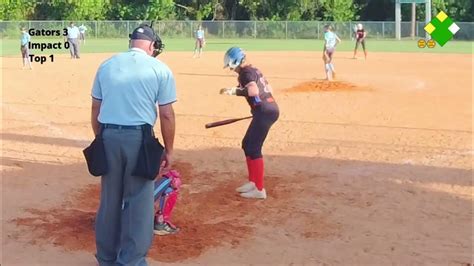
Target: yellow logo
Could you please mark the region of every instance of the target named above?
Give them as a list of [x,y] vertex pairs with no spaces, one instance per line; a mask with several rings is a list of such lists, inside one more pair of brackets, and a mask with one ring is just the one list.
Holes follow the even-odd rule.
[[432,39],[428,40],[427,44],[428,48],[434,48],[436,46],[436,42]]
[[425,48],[427,43],[426,42],[424,39],[420,39],[418,42],[418,47],[421,48]]

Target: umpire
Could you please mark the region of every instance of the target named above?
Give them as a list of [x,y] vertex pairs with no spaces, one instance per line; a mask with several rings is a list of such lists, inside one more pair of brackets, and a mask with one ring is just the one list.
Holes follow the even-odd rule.
[[95,227],[97,252],[96,257],[100,265],[147,265],[146,256],[152,242],[154,209],[153,202],[153,180],[131,174],[137,161],[142,140],[142,131],[145,124],[153,126],[159,114],[165,150],[161,162],[157,161],[165,170],[170,169],[175,131],[175,119],[172,105],[176,100],[175,80],[171,71],[165,64],[155,58],[162,50],[163,44],[152,28],[146,25],[141,25],[130,34],[130,50],[114,56],[102,63],[97,71],[92,91],[91,125],[96,136],[102,131],[108,170],[107,174],[102,176],[101,181],[100,207],[97,214]]
[[69,46],[71,57],[71,59],[75,59],[73,58],[79,59],[80,57],[79,46],[79,42],[78,40],[80,32],[78,27],[73,24],[75,23],[71,22],[70,21],[70,25],[67,29],[67,41],[69,42]]

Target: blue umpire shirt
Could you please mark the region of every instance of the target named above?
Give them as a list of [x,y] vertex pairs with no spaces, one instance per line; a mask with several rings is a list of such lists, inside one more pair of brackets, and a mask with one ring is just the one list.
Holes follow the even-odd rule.
[[165,105],[170,104],[176,101],[176,88],[174,76],[168,66],[157,59],[146,54],[146,52],[138,48],[131,48],[129,51],[118,54],[103,62],[97,71],[92,90],[92,97],[101,101],[101,104],[98,121],[103,124],[131,125],[129,126],[148,124],[153,126],[157,118],[157,105]]

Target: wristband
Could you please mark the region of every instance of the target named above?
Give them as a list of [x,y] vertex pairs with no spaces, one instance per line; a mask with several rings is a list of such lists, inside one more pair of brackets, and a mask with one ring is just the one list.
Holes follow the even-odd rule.
[[248,89],[245,87],[241,89],[237,89],[236,91],[236,95],[238,96],[241,96],[248,97]]

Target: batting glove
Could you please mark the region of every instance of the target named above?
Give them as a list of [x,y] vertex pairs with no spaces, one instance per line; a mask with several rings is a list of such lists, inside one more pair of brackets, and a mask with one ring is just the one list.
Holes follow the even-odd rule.
[[236,95],[236,92],[237,88],[235,87],[231,88],[224,88],[220,90],[220,94],[229,95]]

